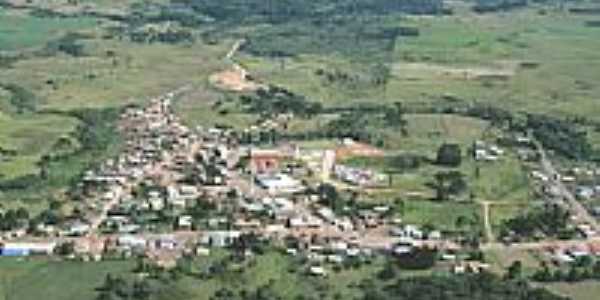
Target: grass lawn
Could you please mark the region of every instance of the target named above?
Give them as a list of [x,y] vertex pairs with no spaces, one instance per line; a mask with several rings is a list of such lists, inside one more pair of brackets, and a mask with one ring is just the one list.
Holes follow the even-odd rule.
[[133,263],[125,261],[110,261],[95,263],[67,262],[57,262],[41,259],[20,260],[16,259],[2,258],[0,262],[0,300],[33,300],[37,299],[56,300],[75,300],[94,299],[96,295],[95,288],[102,284],[107,273],[115,274],[129,272],[133,267]]

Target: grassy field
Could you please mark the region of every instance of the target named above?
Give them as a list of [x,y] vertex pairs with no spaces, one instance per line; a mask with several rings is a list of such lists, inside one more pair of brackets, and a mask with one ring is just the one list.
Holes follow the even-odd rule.
[[422,225],[429,224],[433,225],[436,229],[444,231],[453,231],[457,229],[455,225],[458,217],[463,216],[469,218],[480,215],[479,205],[472,203],[438,202],[426,200],[405,200],[404,214],[400,216],[403,220],[405,222],[412,224],[418,224]]
[[435,156],[439,147],[445,143],[456,143],[465,148],[470,146],[476,139],[481,139],[488,126],[487,122],[478,119],[451,115],[440,114],[436,115],[422,114],[406,116],[408,136],[404,137],[397,130],[391,129],[385,129],[386,138],[386,147],[399,150],[405,152],[422,154],[428,156]]
[[[414,25],[422,31],[418,38],[399,38],[392,57],[391,78],[386,89],[362,87],[358,89],[324,83],[315,73],[320,68],[360,73],[360,68],[341,57],[335,55],[318,57],[303,55],[285,60],[284,68],[279,59],[269,59],[246,56],[241,59],[259,79],[280,84],[292,90],[328,104],[339,105],[365,101],[418,103],[424,101],[444,101],[442,95],[452,95],[459,99],[493,104],[517,111],[523,110],[561,114],[580,114],[596,119],[600,108],[594,102],[594,95],[600,91],[598,85],[593,84],[593,78],[600,76],[600,41],[596,38],[600,33],[600,29],[585,26],[586,17],[554,12],[539,16],[535,10],[526,9],[505,14],[476,15],[468,12],[446,17],[387,20],[400,25]],[[488,79],[481,75],[493,75],[506,74],[506,80]],[[536,62],[534,67],[523,66],[522,62]]]
[[57,18],[40,18],[31,16],[22,11],[6,10],[0,10],[0,51],[9,51],[42,46],[47,42],[54,38],[58,37],[62,34],[71,30],[79,30],[92,27],[96,24],[96,20],[88,17],[61,19]]
[[[196,44],[192,46],[176,46],[157,44],[150,45],[131,43],[123,41],[106,41],[99,39],[85,40],[87,56],[79,58],[64,56],[36,58],[18,62],[14,67],[5,71],[0,74],[0,81],[9,82],[13,81],[28,89],[35,91],[37,95],[45,100],[42,109],[50,109],[67,111],[76,108],[98,108],[122,106],[128,103],[143,101],[147,97],[160,94],[183,85],[204,83],[212,72],[224,66],[220,59],[230,45],[225,43],[218,46],[209,46],[202,44]],[[116,55],[106,55],[109,50]],[[50,79],[54,84],[46,84]]]
[[511,264],[516,261],[521,261],[523,268],[523,274],[528,275],[532,275],[535,271],[539,269],[539,261],[536,257],[536,254],[525,250],[511,249],[504,249],[500,250],[492,250],[484,252],[486,260],[491,266],[491,271],[502,276]]
[[36,164],[42,155],[48,153],[52,148],[56,140],[68,133],[73,131],[78,123],[76,119],[48,114],[46,115],[31,115],[11,117],[0,113],[0,149],[17,151],[17,156],[13,157],[8,157],[0,162],[0,173],[4,180],[11,179],[30,174],[36,174],[38,170]]
[[258,118],[252,115],[242,113],[236,95],[229,95],[213,88],[208,82],[199,83],[200,88],[190,93],[183,95],[175,104],[175,109],[179,116],[188,124],[192,126],[199,126],[208,127],[218,125],[230,126],[236,128],[245,128],[255,123]]
[[544,287],[556,294],[565,296],[570,297],[575,300],[593,300],[598,299],[598,295],[600,294],[600,286],[597,281],[583,281],[585,282],[569,283],[557,283],[545,284]]
[[77,300],[94,299],[96,295],[95,289],[101,285],[107,273],[117,274],[131,271],[134,263],[125,261],[111,261],[96,263],[62,262],[55,262],[42,259],[21,260],[2,258],[0,262],[0,300],[32,300],[36,299],[59,300]]
[[[177,283],[177,287],[180,291],[194,296],[191,298],[201,300],[208,299],[219,289],[225,287],[231,290],[238,291],[244,289],[251,292],[262,286],[270,286],[282,299],[291,300],[300,295],[315,296],[325,292],[329,296],[340,294],[346,299],[357,296],[357,289],[352,286],[367,278],[372,277],[383,265],[383,259],[377,257],[370,265],[364,265],[357,269],[342,269],[339,273],[328,267],[328,276],[324,278],[312,277],[305,275],[305,268],[295,263],[291,257],[274,252],[269,253],[252,258],[253,263],[243,268],[243,272],[229,271],[222,275],[203,281],[187,277]],[[210,261],[215,258],[211,257],[199,259],[198,265],[204,261]]]

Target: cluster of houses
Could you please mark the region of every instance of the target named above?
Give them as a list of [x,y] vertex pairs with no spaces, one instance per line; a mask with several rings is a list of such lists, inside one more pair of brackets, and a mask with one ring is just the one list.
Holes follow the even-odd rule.
[[473,150],[475,160],[480,161],[491,161],[489,162],[497,161],[500,157],[504,155],[505,151],[496,145],[487,143],[478,139],[474,144],[474,148]]
[[544,249],[547,256],[551,261],[557,264],[568,264],[576,262],[579,258],[588,257],[590,258],[595,257],[600,258],[600,243],[594,242],[582,242],[577,244],[569,246],[550,246]]

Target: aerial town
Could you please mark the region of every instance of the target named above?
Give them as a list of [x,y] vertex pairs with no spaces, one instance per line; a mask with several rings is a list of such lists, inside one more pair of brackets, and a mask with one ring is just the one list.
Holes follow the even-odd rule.
[[[186,87],[151,100],[146,107],[128,107],[122,115],[118,125],[126,140],[121,154],[86,172],[78,185],[81,195],[81,209],[64,224],[40,224],[33,230],[26,227],[2,234],[0,255],[7,256],[56,255],[59,249],[69,249],[67,257],[88,261],[99,261],[106,257],[143,255],[164,268],[174,267],[182,255],[206,255],[214,248],[230,247],[248,235],[276,243],[290,255],[304,255],[312,261],[307,271],[316,276],[327,275],[322,263],[338,263],[349,257],[370,256],[375,254],[398,255],[410,254],[415,249],[437,249],[455,272],[476,272],[489,268],[487,264],[455,255],[467,246],[462,238],[444,236],[443,232],[408,223],[388,213],[392,208],[384,205],[366,207],[351,213],[338,214],[329,203],[331,196],[325,185],[334,189],[375,188],[387,185],[387,176],[368,169],[351,167],[336,163],[336,156],[380,156],[384,153],[377,148],[348,139],[342,140],[337,149],[305,150],[288,143],[267,149],[242,144],[231,131],[217,128],[187,128],[173,112],[170,104]],[[594,213],[581,205],[578,199],[591,197],[600,191],[598,186],[576,185],[577,175],[593,175],[593,171],[573,170],[567,175],[560,175],[539,149],[541,157],[539,169],[530,173],[550,202],[566,207],[573,213],[569,220],[577,230],[577,238],[557,241],[521,242],[511,240],[510,235],[502,241],[481,244],[482,249],[524,248],[542,250],[550,259],[564,263],[573,262],[579,257],[600,255],[600,239]],[[505,153],[498,146],[476,141],[474,155],[475,160],[494,161]],[[517,143],[533,146],[531,139],[519,137]]]
[[[101,260],[104,255],[129,255],[142,253],[164,266],[174,265],[177,258],[186,253],[206,253],[212,247],[228,247],[243,235],[252,234],[281,243],[293,236],[296,247],[287,249],[291,253],[311,253],[318,257],[330,252],[337,253],[329,259],[340,260],[347,256],[368,255],[374,251],[403,252],[415,247],[435,247],[452,251],[459,246],[454,242],[444,239],[440,231],[426,231],[414,225],[385,217],[389,207],[379,206],[362,210],[354,217],[339,216],[319,199],[328,196],[319,191],[317,186],[307,182],[308,174],[319,174],[319,178],[340,186],[370,186],[386,180],[384,175],[367,170],[335,165],[335,150],[326,150],[316,153],[288,145],[270,149],[260,149],[240,144],[228,131],[215,128],[186,128],[171,111],[171,101],[179,92],[175,91],[152,100],[147,107],[126,109],[119,124],[126,136],[126,147],[119,156],[109,160],[96,169],[87,171],[79,184],[82,195],[82,211],[64,224],[40,224],[34,232],[26,232],[25,228],[3,234],[1,252],[3,256],[52,255],[61,244],[73,244],[72,256],[88,260]],[[347,140],[339,151],[377,152],[376,149]],[[211,207],[210,217],[199,223],[193,214],[203,207]]]
[[597,300],[600,293],[600,87],[600,0],[51,0],[0,0],[0,300],[467,300]]

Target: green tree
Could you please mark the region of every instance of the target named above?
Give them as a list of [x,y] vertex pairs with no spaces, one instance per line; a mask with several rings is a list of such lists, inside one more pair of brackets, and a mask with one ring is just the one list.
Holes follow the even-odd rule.
[[522,263],[520,260],[516,260],[518,261],[514,261],[508,268],[505,277],[508,279],[512,280],[521,279],[522,277]]
[[437,164],[450,167],[457,167],[461,165],[462,159],[462,155],[460,147],[458,144],[453,144],[445,143],[438,149],[436,161]]

